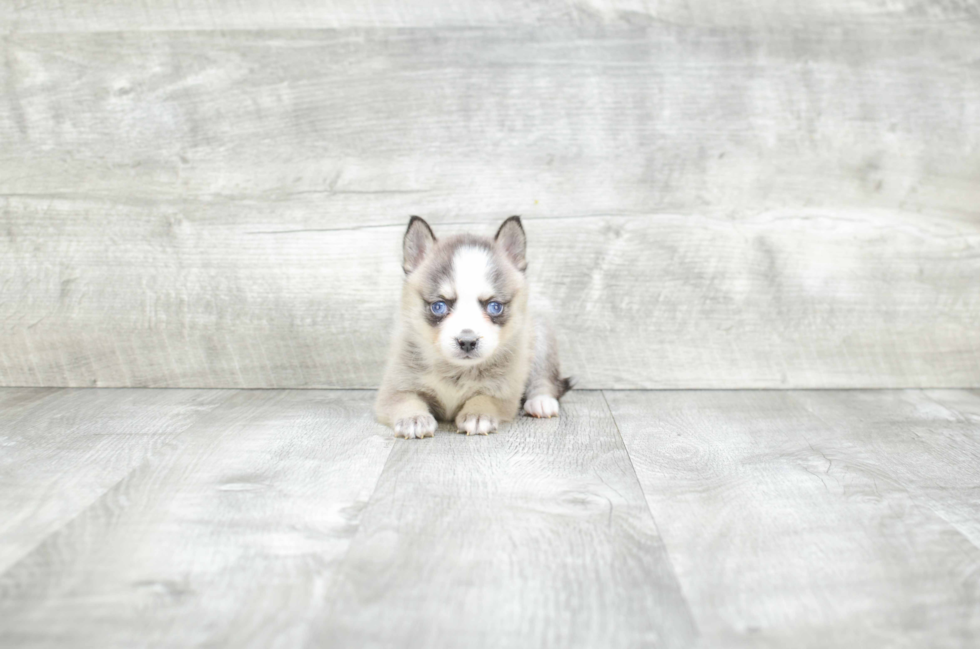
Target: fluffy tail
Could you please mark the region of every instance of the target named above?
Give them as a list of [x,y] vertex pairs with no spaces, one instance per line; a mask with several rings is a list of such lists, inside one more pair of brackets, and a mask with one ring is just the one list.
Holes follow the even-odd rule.
[[556,385],[558,393],[555,399],[559,399],[574,387],[576,380],[572,377],[559,378]]

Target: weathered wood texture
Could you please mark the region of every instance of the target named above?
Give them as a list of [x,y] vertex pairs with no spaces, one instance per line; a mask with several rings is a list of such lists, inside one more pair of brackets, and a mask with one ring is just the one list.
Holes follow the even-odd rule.
[[975,647],[980,636],[980,391],[571,392],[558,421],[522,420],[491,437],[467,438],[441,429],[431,441],[399,441],[370,419],[371,392],[0,389],[0,647],[399,647],[806,647]]
[[661,22],[680,24],[736,26],[746,25],[809,26],[824,24],[860,24],[888,22],[922,23],[980,19],[980,9],[970,0],[927,2],[920,0],[826,0],[819,2],[804,0],[691,0],[545,0],[530,2],[523,0],[433,0],[410,2],[400,0],[339,1],[335,0],[167,0],[107,0],[70,4],[57,0],[36,0],[0,3],[0,33],[87,31],[382,27],[463,27],[515,25],[647,24]]
[[[946,3],[932,14],[915,3],[832,3],[826,9],[758,3],[757,20],[729,27],[703,26],[699,11],[677,1],[646,9],[602,3],[593,21],[528,4],[509,27],[493,26],[506,5],[487,5],[473,29],[462,29],[466,3],[417,10],[377,4],[378,25],[454,25],[446,28],[360,29],[358,19],[340,17],[337,30],[30,34],[35,30],[140,29],[141,16],[177,16],[174,3],[103,3],[73,12],[31,3],[2,42],[0,132],[0,385],[270,387],[374,387],[379,380],[400,279],[397,242],[407,214],[419,213],[439,224],[481,227],[514,212],[528,217],[535,291],[550,298],[569,370],[587,387],[980,387],[980,184],[980,26],[970,3]],[[207,29],[234,13],[228,3],[180,3],[187,29]],[[288,3],[283,25],[307,11],[328,15],[329,9]]]
[[738,646],[823,647],[968,647],[980,644],[980,517],[980,395],[965,392],[704,392],[608,393],[609,402],[706,647]]
[[[566,369],[579,378],[581,387],[966,386],[980,384],[980,231],[965,223],[931,221],[906,214],[768,214],[750,219],[662,216],[529,221],[533,292],[551,305]],[[5,301],[4,382],[24,384],[255,386],[373,386],[380,380],[401,280],[398,251],[402,227],[322,232],[259,233],[245,223],[173,222],[176,234],[160,247],[145,235],[156,219],[109,219],[117,246],[106,252],[99,228],[65,219],[58,245],[72,260],[55,268],[34,247],[59,217],[48,212],[47,220],[17,224],[26,244],[0,260],[9,273],[6,285],[19,297]]]
[[143,462],[166,449],[197,418],[213,409],[227,396],[223,393],[176,390],[147,391],[143,390],[104,391],[68,390],[45,394],[26,389],[0,392],[0,571],[5,570],[31,551],[47,537],[87,508]]
[[[84,447],[92,435],[77,418],[115,438],[117,455],[143,454],[144,461],[71,518],[64,518],[25,554],[6,541],[38,526],[19,512],[31,509],[65,510],[81,498],[64,482],[59,489],[39,489],[29,503],[3,502],[9,524],[0,533],[0,642],[4,647],[273,646],[421,646],[688,647],[696,632],[628,457],[601,393],[579,392],[567,397],[564,418],[550,421],[524,419],[487,439],[441,433],[432,441],[392,443],[388,430],[370,421],[371,393],[301,391],[213,392],[99,390],[41,399],[34,409],[45,414],[47,436],[34,435],[39,424],[26,419],[11,424],[34,454],[22,474],[41,477],[66,467],[64,454],[48,449],[60,421],[62,445]],[[118,430],[161,427],[159,400],[184,401],[196,420],[158,452],[145,453],[135,435],[114,435]],[[105,467],[94,461],[73,464],[74,481],[104,480]],[[117,399],[117,413],[78,408],[81,398],[100,404]],[[219,397],[222,403],[208,413],[195,405]],[[128,410],[140,398],[147,406],[141,413]],[[112,419],[128,411],[129,426]]]
[[[143,412],[130,412],[130,426],[120,431],[161,426],[160,402],[184,399],[186,412],[199,411],[195,422],[160,452],[146,455],[143,462],[77,515],[24,556],[9,555],[9,539],[38,525],[19,515],[0,534],[0,558],[18,560],[0,576],[0,645],[7,647],[175,647],[212,646],[297,647],[305,640],[310,615],[317,610],[338,563],[347,550],[362,510],[374,488],[392,444],[386,429],[370,420],[371,393],[296,391],[218,393],[224,403],[205,415],[195,403],[216,396],[209,391],[192,398],[179,392],[150,390],[125,394],[113,391],[87,392],[94,401],[118,400],[123,410],[133,397],[144,401]],[[77,416],[106,426],[106,418],[64,402],[51,406],[60,410],[62,445],[85,445],[92,434],[70,424]],[[48,481],[38,477],[32,503],[49,510],[64,509],[79,499],[79,482],[66,478],[57,490],[42,489]],[[43,476],[65,466],[62,454],[49,449],[50,441],[24,430],[24,445],[33,449],[32,475]],[[143,451],[130,434],[115,437],[113,452],[127,457]],[[85,480],[107,480],[105,464],[92,459],[82,466]],[[18,514],[31,505],[4,502],[2,514]],[[56,420],[48,427],[54,437]]]
[[627,455],[600,392],[576,392],[566,397],[562,419],[545,421],[522,418],[499,434],[484,438],[440,434],[431,442],[396,444],[327,601],[327,616],[320,618],[310,639],[318,646],[357,647],[691,647],[694,628]]

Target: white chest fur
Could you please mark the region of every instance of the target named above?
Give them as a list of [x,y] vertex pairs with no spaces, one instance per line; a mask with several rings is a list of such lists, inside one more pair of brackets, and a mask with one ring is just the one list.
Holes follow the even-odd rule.
[[443,409],[446,419],[453,419],[468,399],[480,392],[480,384],[476,382],[447,380],[434,374],[428,374],[423,379],[424,386],[436,396]]

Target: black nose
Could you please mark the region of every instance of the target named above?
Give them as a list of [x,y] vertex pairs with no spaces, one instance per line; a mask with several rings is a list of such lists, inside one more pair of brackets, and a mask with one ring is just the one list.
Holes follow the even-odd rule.
[[474,351],[477,347],[479,338],[471,329],[462,330],[456,340],[457,344],[461,350],[467,353]]

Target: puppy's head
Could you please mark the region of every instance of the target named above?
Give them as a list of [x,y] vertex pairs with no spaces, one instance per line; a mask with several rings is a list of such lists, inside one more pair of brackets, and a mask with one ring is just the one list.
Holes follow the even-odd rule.
[[403,296],[403,309],[412,327],[434,352],[451,363],[463,366],[479,364],[492,357],[523,324],[526,310],[525,253],[526,239],[519,217],[514,216],[504,221],[494,239],[465,235],[437,239],[428,224],[420,217],[412,217],[404,237],[403,249],[406,284]]

